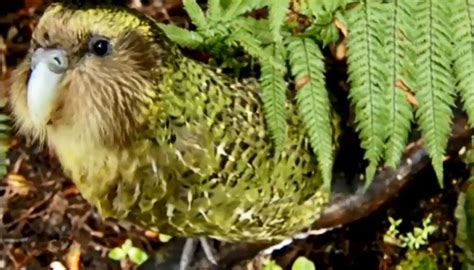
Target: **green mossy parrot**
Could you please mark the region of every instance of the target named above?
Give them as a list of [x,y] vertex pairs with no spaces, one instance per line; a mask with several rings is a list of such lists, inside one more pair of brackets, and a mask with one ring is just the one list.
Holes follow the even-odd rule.
[[170,42],[152,19],[132,10],[104,5],[86,7],[71,4],[53,3],[44,13],[32,35],[31,48],[25,59],[14,72],[10,93],[10,102],[16,126],[21,134],[31,137],[50,147],[57,155],[67,175],[72,179],[85,199],[97,208],[101,215],[129,221],[169,235],[188,237],[209,237],[226,241],[253,242],[282,240],[310,228],[328,201],[329,191],[325,190],[301,122],[296,115],[295,103],[288,101],[288,135],[282,151],[276,152],[266,128],[258,82],[251,79],[240,81],[221,73],[215,68],[188,58],[182,54],[177,45]]

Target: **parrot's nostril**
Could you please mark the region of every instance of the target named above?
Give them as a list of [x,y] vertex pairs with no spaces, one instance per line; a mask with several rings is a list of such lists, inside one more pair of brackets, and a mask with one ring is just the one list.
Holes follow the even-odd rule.
[[[46,53],[50,53],[49,58],[49,63],[50,70],[56,73],[60,73],[65,71],[67,69],[68,65],[68,60],[66,55],[64,51],[58,49],[54,49]],[[47,54],[46,57],[48,57]]]
[[67,55],[65,51],[61,49],[48,49],[38,48],[33,54],[31,64],[31,68],[34,69],[38,64],[42,63],[46,64],[51,72],[56,73],[61,73],[65,72],[68,67],[68,60]]
[[60,66],[62,65],[62,63],[61,59],[57,56],[52,59]]
[[51,62],[59,68],[62,69],[67,68],[67,63],[68,65],[67,58],[67,57],[63,51],[59,51],[53,51],[53,53],[51,56]]

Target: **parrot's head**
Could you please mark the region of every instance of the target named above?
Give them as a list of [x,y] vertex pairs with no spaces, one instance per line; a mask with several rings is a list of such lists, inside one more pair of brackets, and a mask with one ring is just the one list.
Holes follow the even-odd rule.
[[10,101],[17,127],[23,134],[35,137],[41,140],[61,133],[63,137],[68,135],[70,143],[84,140],[98,144],[124,144],[140,127],[140,119],[154,96],[153,88],[159,78],[158,70],[168,56],[167,44],[152,20],[139,15],[129,10],[103,6],[97,6],[88,8],[54,3],[45,11],[33,33],[29,53],[13,74],[10,95]]

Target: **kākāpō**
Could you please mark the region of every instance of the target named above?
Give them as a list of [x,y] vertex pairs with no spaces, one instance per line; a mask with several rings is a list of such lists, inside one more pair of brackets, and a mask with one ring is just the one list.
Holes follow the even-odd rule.
[[327,203],[329,195],[317,170],[317,165],[292,101],[288,101],[288,135],[282,151],[276,152],[266,129],[258,83],[254,80],[239,81],[219,72],[212,67],[184,56],[176,45],[169,41],[153,20],[129,9],[104,5],[82,6],[71,4],[54,3],[45,11],[33,33],[29,53],[14,72],[10,93],[10,102],[16,126],[21,134],[31,137],[50,147],[57,155],[66,173],[74,182],[85,199],[97,208],[101,215],[129,221],[173,236],[196,237],[204,236],[227,241],[241,241],[254,242],[284,239],[309,228]]

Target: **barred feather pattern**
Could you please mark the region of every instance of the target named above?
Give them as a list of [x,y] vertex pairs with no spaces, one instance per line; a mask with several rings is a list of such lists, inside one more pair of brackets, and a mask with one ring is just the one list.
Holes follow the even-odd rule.
[[[66,173],[74,182],[84,198],[97,208],[102,216],[133,222],[169,235],[189,237],[206,236],[228,241],[261,242],[286,239],[309,228],[318,218],[329,198],[329,193],[324,188],[316,160],[309,144],[294,101],[287,101],[287,138],[278,152],[266,128],[260,87],[256,79],[238,81],[205,64],[186,58],[178,48],[164,37],[155,22],[125,10],[110,9],[103,7],[82,10],[56,5],[46,11],[34,33],[35,41],[45,47],[64,46],[72,63],[60,91],[63,96],[54,101],[58,107],[52,114],[48,125],[38,126],[32,123],[26,96],[31,57],[27,57],[16,71],[10,99],[21,133],[31,136],[44,133],[47,143],[56,153]],[[88,44],[90,29],[115,41],[111,57],[98,57],[73,49],[82,44]],[[122,26],[111,29],[109,25]]]
[[[307,228],[316,220],[328,200],[328,193],[323,190],[316,163],[306,139],[304,129],[297,118],[291,117],[288,122],[288,137],[281,152],[277,155],[265,128],[263,112],[257,81],[238,82],[228,78],[197,62],[176,55],[172,57],[176,61],[159,67],[162,79],[158,86],[156,103],[143,115],[148,127],[130,148],[107,154],[110,166],[101,167],[96,171],[76,171],[71,173],[83,196],[95,205],[102,215],[129,220],[171,235],[191,237],[208,236],[228,241],[243,241],[254,242],[283,239]],[[288,113],[295,114],[295,106],[290,104]],[[101,185],[93,184],[100,181]]]
[[416,19],[419,23],[418,36],[416,44],[417,52],[417,76],[418,86],[415,90],[416,97],[418,101],[419,105],[416,110],[417,122],[420,127],[425,146],[431,158],[433,166],[439,182],[442,187],[443,183],[443,163],[445,151],[451,131],[452,118],[453,116],[452,107],[454,103],[455,86],[451,68],[452,52],[452,35],[450,29],[450,9],[454,3],[450,0],[432,0],[428,1],[419,1],[417,7]]

